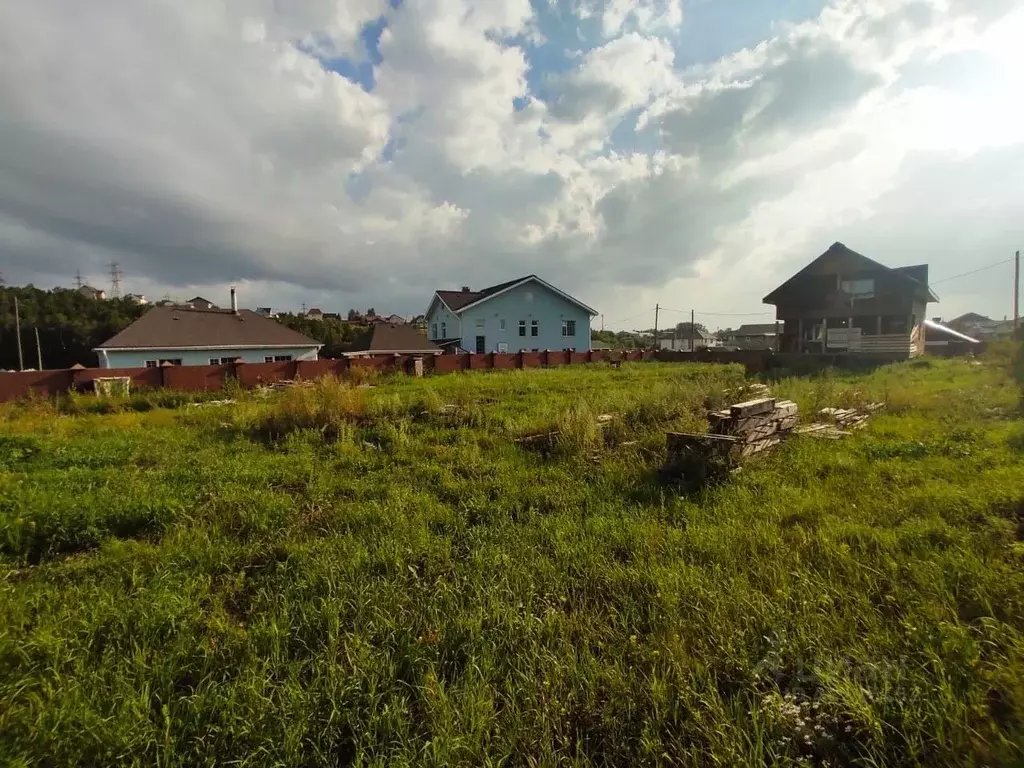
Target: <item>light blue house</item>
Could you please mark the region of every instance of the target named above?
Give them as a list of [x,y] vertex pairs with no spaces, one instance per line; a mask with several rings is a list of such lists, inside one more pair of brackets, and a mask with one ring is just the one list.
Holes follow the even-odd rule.
[[435,292],[426,314],[428,338],[441,346],[455,345],[476,353],[560,350],[589,351],[591,339],[590,319],[597,314],[595,310],[534,275],[525,277],[476,291],[464,286],[460,291],[439,290]]
[[242,361],[249,363],[280,362],[295,360],[317,360],[321,344],[287,327],[275,320],[248,310],[237,310],[233,297],[233,309],[229,310],[171,306],[153,307],[131,325],[95,349],[102,368],[158,367],[164,364],[181,365],[214,365]]

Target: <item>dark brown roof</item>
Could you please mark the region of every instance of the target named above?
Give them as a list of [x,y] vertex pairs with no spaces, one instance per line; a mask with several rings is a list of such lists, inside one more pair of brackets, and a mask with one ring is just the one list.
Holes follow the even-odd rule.
[[436,293],[453,312],[457,312],[470,305],[485,299],[506,289],[531,279],[536,281],[569,301],[588,311],[592,316],[599,313],[577,299],[562,291],[554,286],[547,283],[533,273],[522,277],[485,288],[479,291],[459,291],[437,290]]
[[413,326],[408,324],[396,325],[381,323],[373,326],[359,336],[353,344],[350,351],[355,352],[387,353],[402,352],[411,353],[415,352],[430,353],[441,352],[440,348],[431,342]]
[[462,308],[534,276],[529,275],[482,289],[478,291],[461,291],[439,290],[436,293],[452,311],[456,312]]
[[237,315],[228,310],[169,307],[152,307],[139,319],[109,340],[100,345],[99,349],[169,349],[189,347],[220,348],[243,347],[307,347],[320,346],[320,343],[297,332],[272,319],[261,316],[250,310],[240,310]]
[[938,298],[928,285],[928,265],[920,265],[898,268],[890,268],[863,255],[851,249],[841,242],[836,242],[825,252],[819,256],[765,297],[762,301],[767,304],[775,304],[783,293],[817,262],[828,257],[839,255],[858,260],[872,269],[882,271],[886,271],[900,276],[912,286],[917,294],[931,302],[938,302]]

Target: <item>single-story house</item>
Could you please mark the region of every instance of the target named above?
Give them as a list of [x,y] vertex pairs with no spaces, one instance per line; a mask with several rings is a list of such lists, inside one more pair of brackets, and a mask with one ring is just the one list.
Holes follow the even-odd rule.
[[356,338],[346,356],[363,356],[379,354],[397,354],[438,355],[442,353],[441,348],[431,342],[418,330],[413,326],[405,323],[398,325],[375,323],[368,328]]
[[[662,336],[659,332],[659,341],[658,345],[660,349],[676,351],[691,351],[691,336],[688,328],[681,332],[673,331],[667,336]],[[706,349],[719,344],[713,335],[697,327],[693,333],[693,348],[698,349]]]
[[775,323],[767,323],[763,324],[744,324],[735,330],[729,332],[724,340],[725,345],[743,350],[754,349],[774,349],[777,343],[778,329]]
[[923,323],[927,330],[926,337],[926,351],[940,353],[953,351],[957,353],[968,352],[973,348],[981,347],[982,342],[949,326],[943,324],[937,319],[930,320],[926,319]]
[[870,259],[838,242],[767,296],[763,302],[776,306],[776,316],[783,327],[779,349],[790,352],[843,352],[886,355],[898,358],[912,357],[925,353],[927,305],[939,300],[928,284],[928,265],[891,268]]
[[188,300],[187,304],[197,309],[218,309],[218,307],[212,302],[200,296],[196,296]]
[[531,351],[572,349],[585,352],[591,348],[591,318],[598,314],[594,309],[534,275],[530,275],[475,291],[466,286],[459,290],[436,290],[426,313],[429,338],[441,346],[455,345],[478,353]]
[[249,310],[200,309],[192,307],[157,306],[150,309],[140,318],[116,335],[95,349],[103,368],[157,367],[166,363],[174,365],[207,365],[243,361],[247,363],[277,362],[295,360],[316,360],[322,344],[277,322]]
[[304,318],[311,320],[322,320],[325,314],[318,308],[309,308],[304,314]]
[[138,305],[145,305],[149,304],[149,302],[145,295],[129,293],[124,296],[124,300],[131,302]]
[[95,288],[88,285],[83,285],[76,289],[78,293],[90,299],[99,300],[105,299],[106,295],[104,290]]

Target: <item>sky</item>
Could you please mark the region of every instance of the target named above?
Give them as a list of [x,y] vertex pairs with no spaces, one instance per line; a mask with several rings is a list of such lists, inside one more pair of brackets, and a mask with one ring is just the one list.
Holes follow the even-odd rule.
[[198,294],[227,304],[228,287],[237,284],[242,306],[421,313],[437,288],[482,287],[533,273],[598,309],[608,329],[650,328],[656,303],[665,308],[661,326],[688,319],[690,309],[711,329],[773,319],[761,298],[837,240],[890,267],[927,262],[940,303],[928,311],[937,318],[976,311],[1000,318],[1012,312],[1012,257],[1024,234],[1024,0],[267,0],[36,0],[0,4],[0,268],[7,283],[71,287],[78,272],[88,283],[110,289],[109,263],[120,264],[123,291],[186,299]]

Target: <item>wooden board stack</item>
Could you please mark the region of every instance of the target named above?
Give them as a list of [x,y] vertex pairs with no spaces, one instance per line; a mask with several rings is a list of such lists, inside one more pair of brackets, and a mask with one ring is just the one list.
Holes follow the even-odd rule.
[[861,408],[842,409],[836,408],[823,408],[818,414],[820,421],[796,430],[798,434],[806,435],[817,438],[837,440],[850,435],[852,430],[862,429],[866,426],[871,415],[884,407],[884,403],[875,402]]
[[665,478],[693,489],[723,480],[738,469],[740,462],[745,458],[774,448],[793,431],[798,422],[798,407],[793,401],[778,401],[767,396],[736,404],[708,415],[710,430],[708,434],[667,433],[668,461],[662,471]]
[[798,405],[789,400],[777,401],[772,398],[760,398],[736,404],[726,409],[711,413],[708,417],[711,434],[738,438],[743,444],[740,450],[742,456],[748,456],[773,448],[792,432],[798,422]]

